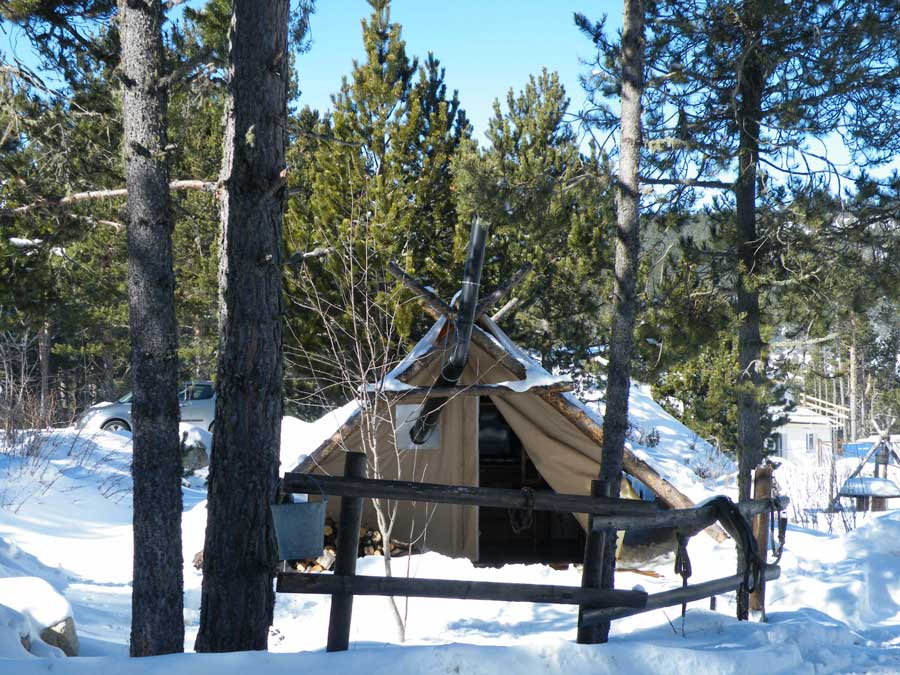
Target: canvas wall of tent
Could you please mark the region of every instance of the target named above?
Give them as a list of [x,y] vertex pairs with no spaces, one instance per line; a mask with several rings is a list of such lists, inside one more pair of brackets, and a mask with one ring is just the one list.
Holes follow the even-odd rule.
[[[587,495],[599,471],[602,437],[602,418],[597,409],[573,396],[568,378],[553,376],[515,345],[493,320],[483,316],[473,328],[467,362],[452,396],[435,385],[455,339],[455,323],[442,315],[403,361],[370,390],[365,402],[353,401],[316,423],[316,437],[302,462],[281,467],[288,470],[341,476],[346,450],[368,454],[370,477],[439,483],[541,490]],[[404,542],[415,541],[418,548],[492,564],[507,562],[578,562],[583,558],[585,517],[567,514],[517,513],[485,508],[397,502],[391,537]],[[631,418],[648,418],[660,434],[661,443],[651,450],[631,443],[624,453],[627,478],[622,484],[623,497],[657,499],[667,507],[682,508],[694,505],[687,492],[697,500],[714,494],[688,466],[691,453],[715,453],[702,439],[685,440],[690,432],[653,402],[646,390],[633,386]],[[411,441],[410,428],[431,392],[441,395],[438,424],[426,441],[418,445]],[[373,528],[378,522],[371,503],[367,503],[362,524]],[[329,499],[328,514],[337,519],[341,499]],[[721,540],[725,533],[715,529],[712,534]]]

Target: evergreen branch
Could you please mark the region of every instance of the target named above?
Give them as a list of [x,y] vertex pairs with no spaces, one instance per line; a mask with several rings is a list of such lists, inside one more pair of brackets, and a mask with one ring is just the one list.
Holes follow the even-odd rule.
[[640,182],[649,185],[665,185],[691,187],[698,187],[714,189],[722,189],[729,190],[734,189],[736,183],[722,181],[710,180],[688,179],[662,178],[651,178],[644,176],[640,176]]

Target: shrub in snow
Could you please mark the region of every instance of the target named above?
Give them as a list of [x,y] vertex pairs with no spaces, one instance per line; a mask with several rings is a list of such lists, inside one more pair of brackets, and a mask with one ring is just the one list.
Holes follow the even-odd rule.
[[180,424],[182,459],[185,475],[189,475],[195,471],[209,465],[209,458],[212,442],[212,437],[211,433],[199,427],[182,423]]

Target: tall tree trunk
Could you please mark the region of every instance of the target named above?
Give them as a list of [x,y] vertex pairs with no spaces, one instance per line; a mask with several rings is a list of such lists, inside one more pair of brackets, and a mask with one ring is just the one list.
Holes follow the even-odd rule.
[[[628,427],[628,405],[636,305],[636,287],[639,251],[639,169],[642,140],[641,115],[641,101],[643,90],[644,14],[643,0],[625,0],[622,42],[621,140],[620,144],[613,321],[611,334],[600,474],[600,493],[612,497],[619,497],[623,463],[625,438]],[[614,587],[616,532],[611,530],[606,532],[600,587],[610,589]],[[594,635],[589,635],[590,629],[580,631],[579,642],[607,642],[610,628],[609,621],[594,628]]]
[[209,482],[208,521],[205,541],[200,629],[196,644],[197,651],[265,650],[274,606],[273,577],[277,555],[269,505],[275,496],[278,473],[282,408],[282,343],[281,252],[289,59],[287,48],[289,0],[235,0],[231,28],[230,76],[222,182],[220,286],[220,339],[218,369],[216,422]]
[[738,491],[740,501],[751,499],[751,471],[761,461],[763,441],[760,426],[760,405],[757,397],[765,380],[765,365],[762,360],[761,320],[758,289],[756,279],[760,262],[756,259],[759,246],[756,222],[756,188],[762,96],[764,77],[758,39],[761,21],[761,11],[754,0],[747,0],[744,4],[745,33],[749,36],[737,70],[739,100],[736,113],[739,135],[739,174],[736,189],[736,208],[739,266],[736,311],[740,318],[738,352],[740,373],[737,398],[738,408]]
[[52,343],[51,338],[49,321],[44,321],[39,334],[39,348],[40,386],[40,412],[42,425],[48,425],[50,421],[49,417],[51,407],[49,379],[50,381],[50,359]]
[[132,657],[183,651],[184,636],[181,525],[181,461],[178,437],[177,365],[177,334],[174,304],[174,278],[171,240],[173,224],[170,214],[165,120],[166,98],[161,81],[163,66],[161,33],[162,3],[129,0],[121,2],[126,184],[128,193],[128,288],[130,315],[133,390],[134,564],[131,643]]
[[850,321],[851,334],[850,335],[849,358],[849,403],[850,425],[850,436],[849,440],[853,441],[858,438],[858,428],[859,424],[857,415],[859,398],[858,393],[858,375],[857,368],[858,364],[857,351],[857,325],[855,312],[851,312]]
[[113,350],[113,338],[110,332],[106,331],[101,338],[102,347],[101,360],[102,370],[101,391],[100,396],[103,400],[108,401],[114,400],[115,394],[115,360]]

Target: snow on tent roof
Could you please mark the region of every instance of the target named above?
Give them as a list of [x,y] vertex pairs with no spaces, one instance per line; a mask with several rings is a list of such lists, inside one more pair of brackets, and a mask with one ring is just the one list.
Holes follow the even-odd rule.
[[839,493],[840,496],[853,497],[900,497],[900,488],[890,479],[879,477],[855,477],[847,480],[842,487]]
[[[628,448],[641,459],[651,465],[658,473],[696,503],[721,492],[704,485],[697,471],[707,464],[715,462],[717,470],[711,473],[726,474],[737,471],[732,462],[715,448],[664,410],[652,397],[650,387],[632,380],[629,396],[629,423],[641,439],[648,439],[654,431],[659,435],[659,442],[652,446],[633,440],[625,441]],[[516,344],[493,322],[488,319],[495,341],[526,367],[526,380],[534,382],[541,380],[545,382],[559,381],[567,378],[555,378]],[[605,402],[601,400],[603,393],[599,388],[585,392],[580,398],[570,392],[562,395],[586,413],[597,423],[602,425]]]

